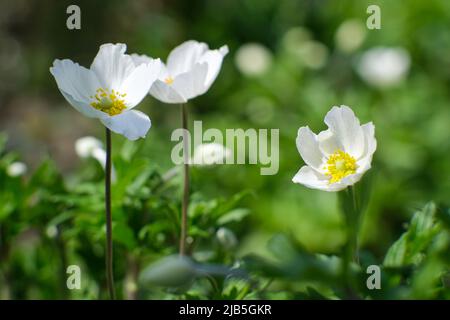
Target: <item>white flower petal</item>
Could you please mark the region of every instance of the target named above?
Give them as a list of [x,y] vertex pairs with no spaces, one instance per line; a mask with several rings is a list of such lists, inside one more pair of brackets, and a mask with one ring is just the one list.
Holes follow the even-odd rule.
[[150,94],[157,99],[165,103],[174,104],[186,103],[188,101],[181,94],[177,92],[173,86],[171,85],[166,84],[165,82],[160,80],[156,80],[150,89]]
[[348,153],[355,158],[359,158],[364,153],[364,135],[358,119],[350,108],[344,105],[340,107],[334,106],[327,114],[325,117],[325,122],[336,137],[336,141],[345,149],[343,151]]
[[69,103],[77,110],[87,116],[93,118],[102,116],[104,114],[90,106],[91,97],[99,86],[99,82],[96,76],[92,71],[81,66],[67,59],[61,60],[54,60],[53,66],[50,68],[50,72],[54,77],[57,83],[58,88]]
[[128,108],[132,108],[136,106],[148,93],[152,85],[159,75],[161,68],[161,61],[158,59],[152,60],[148,63],[143,63],[136,67],[134,70],[123,83],[119,91],[120,92],[126,93],[125,100],[126,104]]
[[[217,76],[221,66],[223,58],[228,52],[227,45],[215,50],[210,50],[206,44],[191,40],[183,43],[170,52],[166,65],[162,66],[158,79],[150,89],[150,94],[161,101],[168,103],[184,103],[191,99],[204,93],[207,91]],[[145,61],[145,57],[133,56],[136,64]]]
[[146,64],[151,63],[154,59],[146,55],[141,55],[134,53],[130,55],[136,67],[143,63]]
[[101,122],[107,127],[114,132],[123,135],[130,140],[136,140],[145,137],[147,133],[151,126],[151,122],[148,116],[143,113],[139,111],[133,110],[129,110],[115,116],[107,116],[101,119]]
[[188,101],[181,94],[177,92],[171,84],[167,84],[165,81],[169,76],[167,69],[164,63],[161,62],[160,72],[157,79],[153,84],[149,92],[153,97],[165,103],[174,104],[186,103]]
[[329,129],[326,130],[321,132],[317,135],[317,139],[319,143],[319,147],[322,152],[324,156],[328,156],[334,153],[338,150],[343,148],[338,142],[332,131]]
[[180,74],[184,73],[189,72],[192,68],[199,60],[202,55],[208,50],[208,46],[204,43],[201,43],[194,40],[190,40],[183,43],[172,50],[168,57],[167,62],[167,68],[170,75],[174,78]]
[[65,98],[69,103],[72,106],[78,111],[84,115],[91,118],[100,118],[106,114],[102,112],[93,108],[91,105],[74,100],[71,95],[68,94],[61,90],[60,91]]
[[357,71],[363,80],[369,84],[376,87],[383,88],[394,86],[401,82],[406,76],[409,70],[410,64],[410,55],[405,49],[393,47],[392,48],[386,47],[375,47],[368,50],[361,56],[357,65]]
[[339,191],[344,189],[348,186],[339,182],[337,183],[329,184],[329,181],[327,177],[308,166],[303,166],[292,179],[293,182],[301,184],[309,188],[321,190],[331,192]]
[[24,175],[27,172],[28,168],[26,164],[22,162],[13,162],[8,166],[6,171],[9,177],[16,177]]
[[340,185],[346,187],[353,185],[359,181],[360,181],[363,175],[370,167],[368,168],[363,169],[365,170],[357,169],[356,173],[349,175],[345,177],[340,181],[337,183]]
[[361,171],[367,171],[369,168],[370,170],[372,158],[377,146],[377,143],[375,137],[375,127],[371,121],[361,126],[363,130],[365,139],[365,149],[363,154],[360,159],[357,159],[358,169],[361,168]]
[[370,122],[361,126],[364,134],[365,140],[365,149],[364,156],[372,156],[374,153],[377,147],[377,142],[375,138],[375,128],[374,123]]
[[296,142],[297,148],[302,158],[306,164],[319,171],[320,171],[323,163],[323,154],[319,148],[319,144],[316,135],[311,131],[309,127],[301,127],[298,131]]
[[207,88],[205,85],[205,80],[207,75],[208,67],[207,62],[202,64],[197,64],[188,72],[180,74],[175,78],[170,86],[179,94],[187,100],[194,98],[206,92]]
[[94,137],[88,136],[80,138],[75,141],[75,150],[78,156],[82,158],[86,158],[91,157],[95,149],[102,149],[103,147],[103,143],[98,139]]
[[221,68],[222,63],[223,59],[228,52],[228,48],[226,45],[217,50],[212,50],[205,52],[203,56],[200,58],[199,62],[202,63],[206,62],[208,65],[208,69],[205,81],[206,90],[208,90],[216,78]]
[[125,54],[126,48],[126,44],[102,44],[91,66],[91,70],[97,75],[101,85],[104,89],[111,90],[113,89],[118,90],[122,85],[122,84],[135,69],[135,65],[132,58],[128,55]]

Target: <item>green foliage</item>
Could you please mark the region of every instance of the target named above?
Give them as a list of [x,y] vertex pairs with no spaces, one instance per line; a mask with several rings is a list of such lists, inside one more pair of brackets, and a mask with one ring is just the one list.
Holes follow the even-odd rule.
[[436,207],[433,203],[429,203],[421,210],[415,213],[412,219],[407,231],[392,245],[387,253],[383,263],[387,267],[400,267],[418,263],[423,257],[424,250],[429,247],[430,244],[440,229],[435,220]]

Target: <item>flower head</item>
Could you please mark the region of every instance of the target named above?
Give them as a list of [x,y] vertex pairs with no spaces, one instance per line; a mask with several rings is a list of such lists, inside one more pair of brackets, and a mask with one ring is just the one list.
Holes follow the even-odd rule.
[[159,59],[150,59],[144,62],[136,63],[129,55],[125,54],[126,44],[103,44],[100,48],[89,70],[70,60],[55,60],[50,70],[56,81],[59,89],[67,101],[77,110],[88,117],[97,118],[107,127],[114,132],[121,134],[132,141],[145,136],[151,125],[150,119],[142,112],[131,110],[144,98],[160,71],[161,63]]
[[339,191],[358,182],[366,171],[371,168],[372,157],[376,149],[375,128],[372,122],[361,125],[358,119],[350,108],[346,106],[335,107],[335,106],[326,114],[325,119],[328,129],[316,135],[307,127],[302,127],[298,130],[298,134],[296,142],[298,150],[306,165],[302,167],[294,177],[292,182],[302,184],[310,188],[328,191]]
[[75,150],[77,154],[80,158],[87,158],[92,156],[94,151],[97,149],[103,149],[103,144],[101,141],[94,137],[88,136],[80,138],[75,141]]
[[367,51],[362,55],[358,64],[357,65],[357,71],[364,81],[373,86],[381,88],[385,88],[393,86],[397,84],[404,79],[409,69],[410,63],[410,57],[407,51],[401,48],[391,48],[377,47]]
[[234,233],[229,229],[225,227],[221,227],[217,230],[216,235],[216,237],[219,242],[223,247],[227,249],[231,249],[237,246],[238,242],[238,241]]
[[[157,80],[155,81],[150,90],[150,94],[162,102],[174,104],[179,103],[184,103],[189,100],[205,93],[210,87],[219,73],[224,56],[228,53],[228,47],[224,46],[216,50],[210,50],[207,44],[191,40],[183,43],[171,51],[168,57],[166,65],[163,64]],[[151,58],[144,56],[133,55],[133,59],[138,62],[147,61]]]
[[[106,163],[106,152],[101,141],[94,137],[88,136],[77,139],[75,143],[75,150],[77,154],[80,158],[93,158],[97,160],[104,170],[105,169]],[[111,175],[112,177],[112,181],[115,182],[116,180],[116,175],[114,166],[112,166],[112,171]]]
[[27,172],[28,168],[26,164],[22,162],[12,162],[7,168],[7,174],[11,177],[16,177],[24,175]]

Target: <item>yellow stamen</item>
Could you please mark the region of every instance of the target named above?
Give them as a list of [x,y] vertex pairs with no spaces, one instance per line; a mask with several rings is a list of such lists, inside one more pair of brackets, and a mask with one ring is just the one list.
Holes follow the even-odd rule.
[[112,116],[120,114],[126,108],[124,99],[123,99],[126,95],[126,93],[122,94],[114,90],[109,91],[102,88],[98,88],[96,92],[95,96],[90,97],[95,100],[89,104],[96,109],[106,113]]
[[166,84],[171,85],[174,81],[174,79],[170,76],[168,76],[164,81]]
[[356,160],[352,156],[345,152],[341,150],[337,150],[329,157],[327,161],[327,165],[325,166],[324,170],[326,170],[325,175],[330,176],[329,184],[338,182],[342,179],[347,176],[355,173],[357,168]]

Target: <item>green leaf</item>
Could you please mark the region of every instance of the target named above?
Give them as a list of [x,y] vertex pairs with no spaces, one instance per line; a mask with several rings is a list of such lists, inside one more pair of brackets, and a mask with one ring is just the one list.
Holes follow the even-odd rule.
[[298,251],[296,247],[292,243],[289,238],[283,235],[279,234],[270,239],[267,245],[269,250],[274,256],[282,261],[290,261],[296,258]]
[[58,171],[55,164],[51,159],[47,159],[40,165],[33,175],[30,182],[30,187],[38,190],[42,188],[46,188],[54,192],[60,191],[64,190],[64,184],[63,179],[61,175]]
[[74,216],[75,213],[72,211],[66,211],[56,216],[56,217],[49,221],[48,226],[56,226],[70,219]]
[[391,267],[398,267],[403,265],[405,260],[405,257],[407,249],[407,234],[405,233],[390,247],[385,257],[384,262],[384,266]]
[[246,268],[258,273],[261,273],[268,277],[279,277],[284,278],[290,281],[317,281],[326,283],[328,285],[336,283],[340,274],[342,262],[338,257],[333,256],[317,255],[306,252],[302,247],[284,235],[276,235],[269,241],[268,246],[270,252],[274,255],[277,260],[276,262],[272,262],[265,259],[254,256],[245,257],[244,261]]
[[0,208],[0,222],[5,219],[14,211],[15,207],[13,203],[4,200],[5,197],[0,197],[0,201],[3,203],[1,207]]
[[441,206],[437,211],[437,215],[438,217],[443,223],[446,227],[446,228],[450,230],[450,207]]
[[435,222],[436,208],[435,204],[430,202],[421,210],[415,213],[408,229],[390,248],[387,253],[383,264],[387,267],[398,267],[418,263],[422,257],[423,253],[431,243],[434,237],[439,231],[439,225]]
[[242,208],[239,208],[232,210],[221,216],[217,221],[218,225],[223,225],[232,222],[239,222],[243,220],[248,214],[249,216],[250,210],[248,209]]

